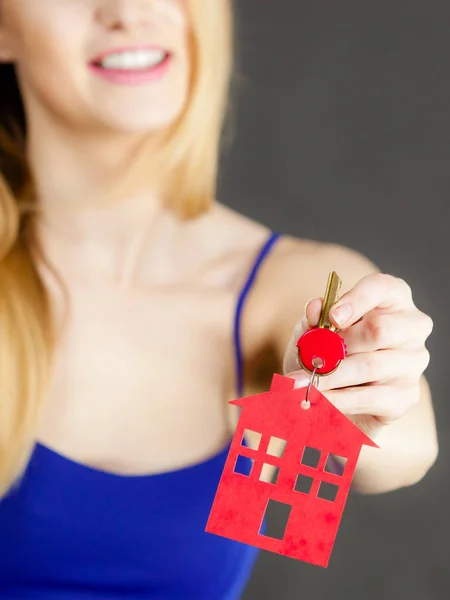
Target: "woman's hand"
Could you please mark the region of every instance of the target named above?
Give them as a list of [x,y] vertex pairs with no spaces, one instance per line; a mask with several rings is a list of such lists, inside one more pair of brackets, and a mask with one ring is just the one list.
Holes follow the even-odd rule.
[[[354,287],[343,295],[330,312],[330,318],[347,344],[348,355],[334,373],[320,378],[319,388],[330,401],[368,435],[372,438],[384,427],[406,414],[420,400],[420,378],[428,365],[430,357],[424,343],[432,332],[433,324],[432,319],[417,308],[413,302],[411,289],[404,280],[388,275],[376,273],[362,278]],[[296,379],[296,387],[303,387],[309,383],[311,376],[299,367],[296,343],[303,332],[317,324],[322,304],[322,299],[314,299],[308,303],[303,317],[296,326],[285,354],[283,369],[285,374]]]

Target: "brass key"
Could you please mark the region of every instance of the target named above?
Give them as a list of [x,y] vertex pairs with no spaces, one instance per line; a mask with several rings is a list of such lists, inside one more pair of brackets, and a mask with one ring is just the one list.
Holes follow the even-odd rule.
[[323,375],[328,375],[334,372],[338,367],[347,354],[344,341],[337,332],[337,328],[330,321],[329,317],[331,308],[338,301],[338,295],[341,285],[341,281],[336,272],[332,272],[329,276],[319,321],[317,326],[305,332],[300,338],[297,343],[298,351],[298,359],[300,366],[310,373],[318,376]]
[[322,308],[318,324],[319,329],[325,327],[333,331],[337,331],[337,329],[330,321],[329,314],[332,307],[338,300],[338,294],[342,284],[341,280],[334,270],[329,276],[326,289]]

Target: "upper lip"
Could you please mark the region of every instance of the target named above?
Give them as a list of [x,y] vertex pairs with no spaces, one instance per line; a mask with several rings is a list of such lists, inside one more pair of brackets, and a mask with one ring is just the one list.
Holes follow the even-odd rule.
[[142,50],[160,50],[164,52],[169,53],[168,49],[158,45],[141,44],[143,45],[124,46],[111,49],[103,51],[96,55],[90,62],[96,63],[100,62],[106,57],[110,55],[115,54],[126,52]]

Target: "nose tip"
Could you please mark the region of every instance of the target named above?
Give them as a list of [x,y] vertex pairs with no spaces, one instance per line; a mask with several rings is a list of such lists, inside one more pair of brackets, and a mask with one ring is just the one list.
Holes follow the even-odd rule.
[[148,0],[102,0],[99,7],[97,17],[98,21],[106,28],[112,30],[125,30],[138,27],[149,27],[152,23],[151,2]]

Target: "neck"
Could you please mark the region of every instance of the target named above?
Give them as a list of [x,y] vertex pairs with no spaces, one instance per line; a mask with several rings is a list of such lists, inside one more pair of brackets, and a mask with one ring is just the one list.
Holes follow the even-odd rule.
[[[114,186],[120,173],[129,162],[130,154],[143,139],[136,135],[107,134],[97,135],[64,130],[53,122],[52,127],[36,127],[28,132],[27,155],[33,174],[40,208],[37,229],[41,243],[50,261],[67,271],[98,279],[104,277],[124,285],[132,279],[145,249],[163,239],[170,239],[181,225],[174,216],[165,209],[159,195],[150,187],[133,188],[133,194],[109,203],[104,202],[105,190]],[[89,203],[82,202],[88,197]]]

